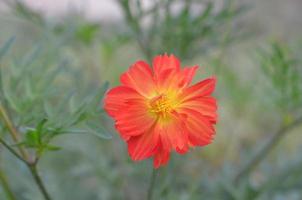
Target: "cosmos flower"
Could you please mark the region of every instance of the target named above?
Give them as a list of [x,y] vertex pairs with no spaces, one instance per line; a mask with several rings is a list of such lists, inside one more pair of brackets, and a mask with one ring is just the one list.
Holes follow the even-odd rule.
[[216,99],[211,96],[215,88],[216,81],[215,78],[209,78],[190,86],[191,81],[199,66],[181,68],[180,61],[173,55],[164,55],[156,56],[153,60],[153,65],[152,69],[145,61],[138,61],[131,66],[128,71],[122,74],[120,78],[121,85],[111,89],[107,92],[104,103],[105,110],[115,121],[115,126],[120,135],[128,146],[128,152],[130,156],[134,161],[138,161],[152,157],[154,162],[154,167],[157,168],[167,163],[171,152],[176,152],[180,154],[186,153],[191,147],[198,146],[204,146],[211,143],[215,132],[214,126],[217,118],[216,109],[217,111]]

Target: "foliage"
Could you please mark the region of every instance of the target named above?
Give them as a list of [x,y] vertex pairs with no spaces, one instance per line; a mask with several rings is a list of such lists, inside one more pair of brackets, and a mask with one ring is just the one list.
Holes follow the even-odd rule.
[[[217,9],[214,2],[192,1],[191,0],[182,2],[174,0],[155,1],[151,8],[147,9],[143,8],[140,0],[119,0],[119,3],[125,15],[128,24],[141,49],[149,59],[154,55],[165,52],[173,53],[179,56],[183,59],[187,59],[192,58],[197,55],[203,54],[214,48],[222,44],[226,45],[240,36],[238,31],[233,33],[232,29],[237,29],[232,21],[240,15],[246,8],[242,6],[234,6],[232,1],[225,0],[223,6]],[[176,12],[172,8],[178,6],[182,7]],[[144,26],[143,25],[148,19],[151,22]]]
[[302,87],[301,65],[296,58],[293,57],[293,54],[289,48],[285,47],[279,43],[273,42],[270,46],[268,51],[263,49],[259,50],[260,64],[265,79],[268,83],[268,87],[267,91],[277,108],[284,112],[293,112],[300,108],[302,104],[302,93],[301,95]]
[[[53,137],[67,133],[93,133],[102,138],[111,138],[110,134],[100,123],[101,119],[105,120],[105,116],[102,109],[101,100],[108,87],[108,82],[99,87],[89,91],[89,93],[80,91],[76,87],[78,81],[84,81],[77,75],[82,72],[71,67],[68,61],[62,57],[55,47],[47,49],[41,44],[25,55],[12,60],[1,67],[1,101],[4,102],[10,112],[10,116],[14,119],[14,123],[22,134],[24,134],[24,139],[21,143],[15,145],[23,145],[30,148],[34,148],[39,155],[46,150],[58,150],[58,148],[49,144]],[[4,54],[12,44],[13,38],[8,40],[1,49]]]
[[[122,71],[142,55],[150,60],[155,54],[166,52],[175,54],[188,64],[195,58],[200,64],[214,66],[205,69],[206,73],[213,73],[217,76],[218,88],[216,95],[219,101],[219,121],[217,125],[217,134],[214,144],[201,150],[197,149],[186,155],[178,156],[172,155],[170,166],[160,169],[155,186],[153,199],[230,199],[262,200],[269,199],[302,199],[301,186],[302,167],[300,151],[301,147],[299,136],[301,131],[302,85],[302,62],[298,50],[292,47],[291,43],[277,41],[269,43],[260,38],[255,38],[263,45],[254,44],[254,38],[243,38],[246,26],[250,25],[245,19],[246,7],[231,0],[205,1],[190,0],[186,1],[172,0],[154,0],[147,8],[141,0],[116,0],[124,15],[124,21],[107,24],[88,21],[77,13],[58,20],[46,19],[43,14],[30,9],[20,1],[4,1],[13,10],[9,17],[15,19],[6,23],[1,17],[0,26],[9,33],[0,36],[0,62],[0,102],[21,137],[17,142],[9,136],[10,131],[0,114],[0,137],[19,155],[19,148],[26,149],[39,165],[41,177],[53,199],[144,199],[149,179],[151,162],[134,163],[128,159],[126,149],[118,140],[98,140],[95,136],[104,139],[112,138],[112,122],[108,120],[102,106],[102,98],[108,87],[108,80],[114,85]],[[15,161],[7,148],[0,143],[0,174],[7,174],[8,184],[19,199],[42,199],[39,192],[31,183],[32,179],[21,163]],[[5,192],[0,179],[0,199],[5,199]],[[256,55],[241,49],[244,42]],[[290,38],[293,43],[297,38]],[[252,70],[247,67],[250,63]]]

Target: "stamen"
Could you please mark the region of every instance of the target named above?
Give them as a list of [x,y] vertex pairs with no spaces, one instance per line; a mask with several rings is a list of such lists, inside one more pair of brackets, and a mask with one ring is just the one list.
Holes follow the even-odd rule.
[[168,97],[164,94],[162,94],[154,98],[150,101],[150,110],[151,112],[161,116],[166,117],[168,113],[170,113],[173,108],[172,107],[172,103]]

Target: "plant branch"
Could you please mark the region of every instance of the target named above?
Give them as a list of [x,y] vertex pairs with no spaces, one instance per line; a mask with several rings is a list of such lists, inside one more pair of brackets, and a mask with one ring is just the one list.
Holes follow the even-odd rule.
[[142,29],[137,18],[132,14],[130,6],[130,1],[128,0],[118,0],[117,2],[119,3],[121,7],[124,12],[127,22],[131,28],[134,33],[137,40],[138,44],[142,51],[149,61],[150,61],[152,57],[152,53],[149,48],[148,48],[146,43],[147,43],[144,39]]
[[[43,183],[38,173],[37,168],[37,162],[29,162],[23,158],[13,149],[3,140],[0,137],[0,143],[5,147],[15,156],[25,164],[29,169],[33,177],[41,192],[46,200],[51,200],[50,196],[47,191],[46,188]],[[1,175],[1,170],[0,173],[0,179],[2,178]]]
[[6,194],[8,200],[16,200],[16,198],[8,183],[7,179],[5,175],[0,168],[0,181],[3,188],[3,192],[4,190]]
[[[46,200],[51,200],[50,196],[47,191],[38,173],[37,168],[37,160],[35,159],[34,161],[30,160],[26,150],[20,146],[18,146],[21,155],[20,155],[3,140],[0,137],[0,143],[5,147],[14,155],[20,160],[24,162],[29,169],[38,187]],[[15,128],[4,107],[0,101],[0,117],[1,117],[3,121],[5,126],[7,127],[8,131],[15,142],[18,143],[20,142],[20,136],[16,128]]]
[[296,162],[289,165],[278,174],[277,174],[272,177],[267,181],[263,184],[261,186],[260,193],[268,191],[276,190],[280,187],[280,183],[284,182],[286,180],[290,179],[291,176],[294,176],[301,173],[302,165],[302,161],[301,159],[297,161]]
[[[7,113],[5,108],[4,107],[0,101],[0,116],[3,120],[4,124],[7,128],[8,129],[11,136],[15,143],[19,143],[20,141],[20,136],[17,131],[9,117]],[[25,149],[20,146],[18,146],[20,153],[24,159],[28,161],[29,159],[29,157]]]
[[26,160],[22,157],[9,145],[1,138],[0,137],[0,142],[4,147],[8,149],[8,151],[9,151],[20,160],[26,164],[28,164],[28,161]]
[[157,171],[154,167],[152,170],[152,172],[150,182],[147,195],[147,200],[152,200],[153,193],[156,180],[157,175],[158,173],[158,169]]
[[44,185],[42,180],[38,173],[37,169],[37,165],[35,164],[31,165],[28,165],[31,172],[34,178],[34,179],[43,195],[45,199],[46,200],[51,200],[51,198],[47,191],[45,186]]
[[234,183],[237,184],[239,183],[241,179],[250,173],[266,156],[281,139],[291,130],[302,123],[302,117],[299,117],[293,122],[291,124],[280,128],[271,138],[260,150],[261,151],[256,152],[252,157],[243,167],[234,178]]

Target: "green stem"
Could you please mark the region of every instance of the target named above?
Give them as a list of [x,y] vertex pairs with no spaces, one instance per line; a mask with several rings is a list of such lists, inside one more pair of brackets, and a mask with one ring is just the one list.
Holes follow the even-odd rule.
[[157,171],[154,167],[152,171],[152,172],[149,186],[147,196],[147,200],[152,200],[154,190],[156,179],[158,173],[158,169]]
[[[29,169],[38,187],[41,192],[46,200],[51,200],[50,196],[47,191],[38,173],[37,168],[37,164],[36,159],[32,161],[29,157],[28,153],[27,152],[22,146],[18,146],[21,156],[3,140],[0,137],[0,143],[5,147],[17,158],[26,164],[26,165]],[[0,101],[0,117],[1,117],[4,124],[7,128],[14,142],[19,143],[20,141],[20,135],[16,128],[15,127],[12,121],[9,117],[4,106],[3,106]]]
[[46,200],[51,200],[50,196],[47,191],[45,186],[44,185],[42,180],[38,173],[37,168],[37,162],[29,162],[24,159],[13,149],[4,141],[0,138],[0,143],[10,151],[13,155],[24,163],[29,169],[39,189],[43,195],[45,199]]
[[8,200],[16,200],[16,198],[8,183],[7,179],[3,172],[0,169],[0,181],[3,188],[3,190],[6,194]]
[[298,118],[294,121],[294,122],[289,125],[280,128],[264,146],[257,152],[252,157],[237,174],[234,179],[234,183],[237,184],[239,183],[241,179],[247,175],[260,163],[280,140],[291,130],[302,123],[302,117]]
[[[19,135],[17,130],[10,119],[5,108],[4,107],[0,101],[0,115],[4,123],[4,124],[7,128],[11,136],[14,141],[14,142],[19,143],[20,141],[20,135]],[[23,147],[19,146],[18,147],[20,153],[24,159],[25,160],[29,160],[29,157],[27,153]]]
[[139,47],[142,51],[148,60],[149,61],[151,61],[152,57],[152,53],[150,49],[150,48],[147,47],[147,43],[150,41],[145,41],[143,36],[143,32],[141,27],[139,23],[139,19],[135,16],[133,14],[131,11],[130,6],[131,6],[130,3],[132,3],[128,0],[119,0],[118,2],[120,5],[123,11],[127,22],[130,27],[135,35],[136,39],[138,43]]
[[44,185],[42,180],[38,173],[36,164],[32,165],[28,165],[29,168],[34,178],[34,179],[43,195],[45,199],[46,200],[51,200],[51,198],[47,191],[45,186]]
[[3,138],[0,138],[0,142],[4,147],[8,149],[8,151],[12,153],[13,155],[26,164],[27,164],[27,161],[22,158],[14,149],[9,146],[11,145],[9,145],[3,140],[1,139]]

